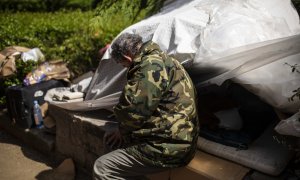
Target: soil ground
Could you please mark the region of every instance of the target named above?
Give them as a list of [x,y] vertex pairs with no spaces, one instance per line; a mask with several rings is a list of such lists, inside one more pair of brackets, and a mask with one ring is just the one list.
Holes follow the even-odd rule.
[[[46,174],[59,165],[54,160],[39,152],[27,145],[18,139],[12,136],[6,132],[0,129],[0,180],[32,180],[36,179],[39,180],[52,179],[49,176],[45,178],[45,174]],[[89,180],[92,178],[81,172],[76,173],[76,180]],[[55,178],[56,180],[61,179],[59,178]]]

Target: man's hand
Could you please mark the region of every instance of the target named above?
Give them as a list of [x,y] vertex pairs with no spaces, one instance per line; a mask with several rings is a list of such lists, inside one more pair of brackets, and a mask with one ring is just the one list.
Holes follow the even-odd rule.
[[123,143],[123,139],[121,134],[119,130],[119,129],[116,130],[108,132],[105,133],[104,138],[104,143],[110,147],[112,149],[116,149],[120,148]]

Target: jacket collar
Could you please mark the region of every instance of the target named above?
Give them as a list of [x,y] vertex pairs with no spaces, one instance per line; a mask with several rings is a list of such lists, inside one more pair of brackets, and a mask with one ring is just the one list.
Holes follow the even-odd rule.
[[137,55],[134,59],[134,63],[138,63],[141,62],[143,56],[150,54],[154,51],[161,51],[158,45],[155,43],[151,41],[149,41],[145,42],[141,47],[141,50],[139,55]]

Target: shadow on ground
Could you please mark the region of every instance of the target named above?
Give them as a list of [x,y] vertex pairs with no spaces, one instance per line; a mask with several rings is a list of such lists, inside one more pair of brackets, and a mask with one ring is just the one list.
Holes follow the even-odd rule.
[[22,179],[31,179],[33,178],[39,180],[91,180],[92,178],[88,175],[81,171],[76,171],[76,175],[74,179],[74,174],[67,174],[58,171],[54,168],[58,167],[61,162],[57,162],[53,157],[46,155],[34,149],[17,138],[11,135],[6,132],[0,127],[0,148],[1,156],[0,160],[1,164],[0,167],[0,179],[6,180],[11,179],[17,180]]

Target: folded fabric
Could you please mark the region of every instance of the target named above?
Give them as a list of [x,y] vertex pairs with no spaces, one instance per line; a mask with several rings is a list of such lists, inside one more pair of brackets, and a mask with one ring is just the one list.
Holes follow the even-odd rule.
[[64,92],[63,95],[62,99],[65,100],[70,100],[74,99],[83,98],[84,97],[84,93],[80,92]]
[[44,98],[45,100],[51,104],[69,103],[74,102],[80,102],[84,101],[84,97],[85,93],[79,92],[71,92],[71,89],[68,87],[57,87],[59,88],[55,88],[48,90]]
[[66,100],[68,99],[64,99],[60,102],[69,102],[67,103],[76,102],[80,102],[84,100],[83,98],[76,98],[78,99],[74,99]]

